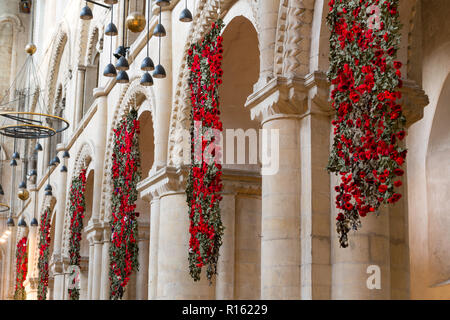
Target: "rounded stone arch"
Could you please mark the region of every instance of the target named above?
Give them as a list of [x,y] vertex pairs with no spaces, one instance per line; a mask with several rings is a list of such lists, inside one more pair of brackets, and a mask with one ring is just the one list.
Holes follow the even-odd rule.
[[[71,51],[69,37],[70,33],[69,28],[67,23],[64,19],[57,27],[57,32],[54,39],[54,43],[52,48],[49,63],[49,69],[46,80],[46,94],[47,108],[51,108],[54,106],[54,102],[56,98],[56,83],[58,75],[60,68],[61,60],[63,53],[66,48],[66,44],[69,47],[67,48],[69,55],[69,61],[71,61],[70,56]],[[51,110],[46,110],[47,112],[51,112]]]
[[[176,146],[180,138],[180,132],[189,128],[189,116],[191,108],[190,102],[188,81],[189,77],[189,71],[185,58],[191,45],[203,37],[209,30],[211,23],[218,18],[218,10],[220,6],[221,18],[227,23],[237,16],[244,16],[252,23],[256,30],[260,30],[257,17],[257,1],[253,0],[202,0],[198,2],[193,21],[190,26],[187,39],[183,51],[183,59],[178,73],[176,85],[174,89],[175,94],[173,100],[169,126],[168,153],[168,165],[178,165],[182,160],[182,148]],[[245,10],[243,14],[242,10]]]
[[[75,46],[76,50],[75,55],[75,59],[74,63],[78,65],[83,65],[85,60],[87,48],[88,48],[88,40],[89,28],[91,24],[91,20],[77,19],[78,23],[76,31],[77,36]],[[81,0],[79,3],[79,12],[85,4]]]
[[65,210],[64,223],[62,243],[62,252],[65,257],[68,253],[68,246],[67,248],[69,234],[70,218],[69,214],[70,202],[70,185],[73,179],[78,176],[81,170],[85,169],[88,171],[92,170],[94,155],[95,155],[94,150],[95,150],[94,145],[91,141],[86,141],[81,143],[81,145],[78,149],[74,161],[73,170],[68,182],[69,184],[69,190],[68,194],[66,198]]
[[125,85],[120,95],[118,103],[115,105],[111,123],[112,124],[108,125],[109,131],[105,152],[105,164],[103,168],[102,194],[100,210],[100,219],[106,220],[110,218],[108,217],[109,207],[109,198],[111,194],[111,180],[110,171],[112,158],[112,154],[114,142],[114,131],[122,117],[135,104],[136,100],[142,102],[139,107],[138,111],[138,115],[140,115],[145,111],[150,111],[151,115],[151,122],[154,129],[155,123],[154,119],[155,113],[155,95],[152,87],[144,87],[140,85],[140,77],[133,77],[128,84]]
[[[429,285],[434,286],[446,285],[450,284],[450,249],[446,244],[450,243],[450,216],[448,213],[450,209],[450,182],[448,178],[450,175],[450,132],[447,127],[450,122],[450,72],[449,72],[440,92],[433,118],[428,144],[426,156],[426,176],[428,219],[428,247],[429,263],[428,265],[430,278]],[[450,51],[450,43],[445,47]]]
[[[96,44],[100,36],[100,30],[98,26],[94,25],[90,30],[89,33],[85,55],[83,65],[87,65],[91,64],[92,60],[94,57],[94,52]],[[97,40],[97,41],[94,40],[98,39]]]

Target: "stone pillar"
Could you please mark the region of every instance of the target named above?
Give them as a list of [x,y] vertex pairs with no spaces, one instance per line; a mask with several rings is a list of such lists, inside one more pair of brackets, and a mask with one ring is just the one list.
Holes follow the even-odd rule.
[[111,229],[108,222],[104,224],[103,231],[103,241],[102,256],[101,279],[101,300],[109,300],[109,296],[110,292],[109,290],[110,286],[109,277],[109,271],[110,267],[109,262],[109,250],[111,242]]
[[[187,173],[185,170],[177,170],[174,168],[166,167],[159,170],[153,175],[141,182],[139,189],[141,192],[141,197],[152,194],[152,198],[160,197],[160,209],[158,243],[157,254],[157,272],[156,299],[214,299],[214,286],[210,286],[206,279],[206,275],[202,272],[202,280],[195,283],[189,274],[188,265],[189,222],[188,209],[185,192],[185,180]],[[153,225],[154,221],[152,217],[151,224],[151,242],[154,240]],[[151,243],[150,253],[150,261],[154,255],[152,251],[154,244]],[[154,285],[151,281],[150,298],[152,298],[152,289],[154,289]],[[150,277],[154,267],[151,263],[150,268]],[[154,203],[152,204],[152,216],[153,216]]]
[[77,71],[76,97],[76,102],[74,110],[74,115],[73,119],[75,119],[73,126],[74,127],[73,131],[77,127],[82,118],[83,112],[84,96],[85,82],[85,78],[86,68],[83,66],[79,65]]
[[223,243],[220,249],[220,254],[218,262],[218,273],[216,277],[216,299],[221,300],[230,300],[234,299],[234,284],[235,262],[235,211],[236,207],[235,198],[235,193],[231,194],[223,194],[223,198],[221,202],[221,210],[222,222],[225,228],[223,239]]
[[150,224],[139,223],[139,237],[138,241],[139,251],[139,270],[136,274],[136,300],[147,300],[148,294],[149,289],[148,288],[149,280],[148,282],[149,274],[149,241],[150,233],[149,235]]
[[153,167],[160,168],[166,165],[167,159],[169,127],[170,114],[172,102],[172,32],[171,28],[172,24],[171,19],[172,12],[170,10],[163,7],[161,17],[162,21],[167,33],[166,37],[161,38],[161,50],[165,53],[161,55],[161,64],[165,69],[167,77],[155,81],[155,90],[156,118],[154,122],[155,124],[155,148],[154,153],[155,157]]
[[149,257],[149,268],[148,270],[149,274],[148,278],[149,282],[148,291],[148,299],[152,300],[156,299],[157,291],[158,269],[158,251],[159,233],[160,211],[160,200],[158,196],[151,201],[150,218],[151,219],[150,226],[150,234]]
[[[94,259],[94,239],[92,236],[88,236],[89,246],[89,251],[88,272],[88,277],[87,282],[88,286],[87,295],[86,299],[91,301],[92,297],[93,277]],[[80,294],[80,300],[81,298],[81,292]]]
[[[262,157],[262,217],[261,224],[262,228],[261,249],[261,299],[300,299],[301,286],[300,281],[300,198],[301,194],[300,159],[300,120],[299,115],[305,113],[307,106],[307,95],[304,91],[304,83],[290,79],[278,77],[272,80],[264,87],[248,97],[246,107],[250,107],[252,119],[258,118],[261,122],[263,130],[261,149]],[[264,136],[268,137],[268,143],[264,142]],[[263,157],[271,157],[270,162]]]
[[99,300],[100,298],[101,279],[102,263],[103,229],[100,224],[91,224],[85,229],[86,231],[90,246],[89,257],[89,277],[88,298],[92,300]]

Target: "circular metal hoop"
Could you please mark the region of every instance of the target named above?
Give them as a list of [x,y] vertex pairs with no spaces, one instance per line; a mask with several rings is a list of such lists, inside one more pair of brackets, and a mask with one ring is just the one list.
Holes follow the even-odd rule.
[[[22,139],[37,139],[50,137],[65,130],[69,127],[69,122],[61,117],[41,113],[9,111],[0,112],[0,116],[6,118],[7,124],[0,127],[0,134],[10,137]],[[43,123],[52,124],[47,126]],[[60,124],[57,126],[54,124]]]
[[9,205],[0,202],[0,213],[2,213],[8,211],[10,209]]

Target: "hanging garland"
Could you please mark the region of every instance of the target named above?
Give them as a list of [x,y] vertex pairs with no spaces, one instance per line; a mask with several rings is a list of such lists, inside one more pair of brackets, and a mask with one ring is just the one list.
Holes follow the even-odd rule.
[[47,207],[41,216],[39,228],[39,254],[38,267],[39,273],[38,296],[38,300],[46,300],[48,287],[49,269],[50,242],[51,240],[50,236],[51,220],[50,209]]
[[28,263],[27,252],[27,237],[23,237],[17,244],[16,249],[16,278],[15,285],[14,300],[26,300],[26,293],[25,288],[23,284],[26,279],[27,275],[27,267]]
[[[187,60],[190,71],[189,83],[191,92],[191,166],[187,182],[186,192],[189,209],[190,226],[189,255],[189,266],[190,274],[194,281],[199,281],[202,267],[207,266],[207,278],[211,282],[212,278],[217,272],[217,264],[224,228],[222,224],[219,205],[222,198],[220,194],[222,187],[221,179],[222,173],[222,165],[216,161],[211,161],[206,153],[210,152],[214,158],[217,147],[215,134],[211,134],[212,130],[222,132],[222,124],[220,119],[218,86],[222,83],[223,72],[221,65],[223,50],[222,44],[223,38],[219,35],[224,25],[221,19],[216,22],[212,24],[211,31],[198,43],[192,45],[189,51]],[[201,145],[201,154],[197,154],[195,145]],[[199,134],[201,141],[196,141]]]
[[336,219],[341,247],[348,247],[348,232],[352,229],[356,230],[361,224],[359,218],[377,212],[382,204],[398,202],[402,195],[395,190],[403,184],[399,178],[405,173],[401,168],[405,160],[407,152],[401,142],[405,136],[405,126],[406,120],[402,113],[402,108],[396,101],[402,96],[398,89],[402,87],[401,74],[400,69],[403,63],[395,61],[401,37],[398,7],[398,0],[367,0],[353,1],[331,0],[327,22],[331,32],[330,43],[330,66],[328,77],[334,86],[332,93],[333,107],[336,111],[335,119],[331,122],[334,126],[334,141],[327,170],[341,175],[341,184],[335,187],[337,193],[336,206],[340,211]]
[[133,109],[120,121],[117,129],[114,129],[115,136],[113,152],[112,181],[114,191],[111,199],[112,205],[112,215],[110,223],[112,228],[112,242],[109,250],[110,262],[110,269],[109,273],[110,285],[110,299],[121,299],[132,271],[137,271],[139,267],[138,256],[138,245],[136,241],[138,237],[138,224],[137,219],[138,213],[135,212],[136,207],[135,203],[138,197],[137,184],[141,180],[139,142],[138,137],[140,132],[139,123],[137,119],[137,111]]
[[[85,210],[85,201],[86,173],[86,169],[82,169],[77,177],[75,177],[72,181],[70,193],[70,206],[69,210],[71,219],[70,224],[69,251],[70,265],[80,267],[80,250],[81,234],[83,227],[83,221]],[[79,288],[69,288],[68,293],[71,300],[79,300],[80,295]]]

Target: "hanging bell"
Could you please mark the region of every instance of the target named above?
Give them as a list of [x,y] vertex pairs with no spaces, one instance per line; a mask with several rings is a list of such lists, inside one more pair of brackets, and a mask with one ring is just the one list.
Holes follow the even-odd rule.
[[52,160],[52,161],[56,166],[60,164],[60,160],[58,156],[55,156]]
[[34,170],[30,170],[29,175],[30,177],[34,177],[37,176],[37,170],[33,169]]
[[118,3],[118,0],[104,0],[104,3],[109,5],[113,5]]
[[155,69],[154,64],[151,58],[149,57],[145,57],[140,67],[142,71],[153,71]]
[[68,172],[68,170],[66,166],[64,164],[61,168],[60,172],[64,172],[62,173]]
[[156,5],[161,7],[165,7],[170,5],[170,0],[156,0],[155,3]]
[[14,221],[12,217],[9,217],[7,220],[7,226],[10,227],[14,227],[15,225]]
[[23,181],[19,184],[18,188],[21,189],[26,189],[27,186],[25,181]]
[[165,78],[166,76],[166,72],[164,68],[161,64],[159,64],[155,67],[155,71],[153,73],[153,77],[158,79]]
[[116,69],[120,71],[124,71],[129,70],[129,65],[127,60],[123,55],[118,61],[116,65]]
[[22,216],[20,220],[19,219],[18,227],[26,228],[27,226],[27,225],[25,220]]
[[52,188],[50,184],[47,184],[44,190],[47,191],[52,191]]
[[125,56],[127,51],[127,49],[123,46],[119,46],[116,50],[114,54],[113,54],[116,59],[120,59],[120,57]]
[[62,157],[64,158],[62,159],[66,159],[70,158],[70,155],[68,151],[66,150],[65,150]]
[[179,19],[182,22],[191,22],[193,20],[192,15],[189,9],[187,8],[185,8],[181,13]]
[[10,163],[10,166],[14,166],[13,167],[17,166],[17,161],[14,159],[12,159]]
[[115,24],[111,22],[111,23],[108,24],[105,29],[105,35],[110,36],[117,36],[118,34],[118,30]]
[[20,154],[18,152],[14,152],[12,156],[12,159],[20,159]]
[[161,23],[158,23],[155,28],[153,32],[153,36],[158,37],[165,37],[166,35],[166,31],[164,27]]
[[1,184],[0,185],[0,195],[4,195],[4,191]]
[[120,70],[116,78],[117,83],[129,83],[129,79],[128,75],[126,71]]
[[81,9],[80,18],[84,20],[89,20],[93,19],[93,15],[91,9],[87,5]]
[[36,227],[38,226],[38,222],[36,218],[34,216],[30,223],[31,228],[32,227]]
[[142,77],[140,81],[140,84],[143,86],[151,86],[155,83],[153,83],[153,79],[151,75],[147,72],[145,72]]
[[43,150],[42,145],[38,142],[35,147],[35,151],[39,151],[38,152]]
[[105,68],[103,74],[106,77],[114,77],[118,74],[117,73],[115,66],[113,64],[109,63]]

